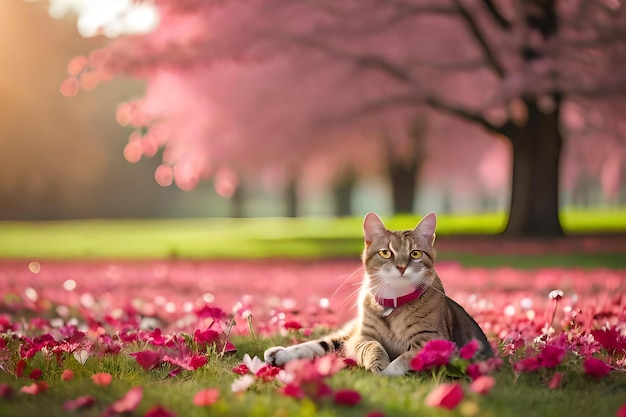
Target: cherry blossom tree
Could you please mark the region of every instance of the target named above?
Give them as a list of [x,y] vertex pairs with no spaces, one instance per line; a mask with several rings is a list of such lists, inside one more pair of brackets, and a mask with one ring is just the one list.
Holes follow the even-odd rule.
[[[340,142],[352,152],[345,157],[362,157],[356,165],[375,164],[393,154],[407,162],[407,170],[393,158],[387,165],[402,180],[412,176],[421,159],[420,147],[411,138],[412,126],[425,107],[469,122],[490,133],[507,139],[513,152],[510,213],[506,233],[519,236],[556,235],[563,233],[558,219],[559,173],[564,136],[561,127],[563,105],[571,100],[624,94],[624,72],[626,13],[620,1],[489,0],[364,0],[339,2],[328,0],[255,0],[247,1],[153,0],[161,18],[157,29],[150,33],[119,38],[106,47],[76,61],[62,89],[69,95],[119,74],[147,80],[146,96],[120,106],[118,121],[135,126],[142,134],[133,135],[124,154],[132,161],[163,148],[163,163],[155,175],[161,185],[173,181],[184,190],[194,187],[200,179],[214,175],[225,196],[234,191],[233,173],[270,166],[291,172],[314,154],[333,153]],[[473,146],[459,137],[458,146]],[[412,191],[412,184],[406,183],[403,190]]]

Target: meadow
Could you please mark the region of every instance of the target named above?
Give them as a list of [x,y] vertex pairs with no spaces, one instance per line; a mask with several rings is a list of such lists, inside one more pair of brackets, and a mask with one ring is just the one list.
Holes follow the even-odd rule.
[[[298,363],[281,370],[257,362],[266,347],[306,340],[337,326],[353,314],[354,291],[359,283],[360,219],[282,219],[139,221],[104,221],[0,224],[0,416],[234,416],[382,416],[424,415],[429,416],[626,416],[626,248],[618,235],[587,234],[591,230],[618,231],[622,216],[601,227],[603,216],[572,216],[566,226],[582,234],[572,239],[516,242],[468,235],[484,232],[496,233],[503,222],[496,217],[470,220],[440,217],[437,270],[450,296],[465,306],[487,333],[499,359],[486,364],[460,352],[431,349],[442,361],[403,377],[390,378],[373,375],[340,358]],[[410,228],[416,218],[391,218],[390,228]]]

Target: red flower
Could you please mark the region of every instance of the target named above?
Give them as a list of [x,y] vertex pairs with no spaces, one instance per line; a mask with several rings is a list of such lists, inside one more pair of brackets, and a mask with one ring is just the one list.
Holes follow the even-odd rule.
[[133,356],[137,362],[145,371],[149,371],[157,367],[161,363],[162,353],[151,350],[145,350],[140,352],[130,353],[130,356]]
[[431,340],[425,344],[422,350],[414,358],[410,365],[412,369],[417,371],[422,370],[426,370],[447,365],[456,349],[456,346],[454,342],[447,340]]
[[616,417],[626,417],[626,403],[620,407],[617,411],[616,413]]
[[555,367],[561,363],[566,353],[566,349],[564,347],[560,347],[552,345],[546,345],[538,356],[539,364],[543,367],[550,368]]
[[116,413],[120,413],[131,412],[135,410],[139,404],[142,398],[143,394],[143,388],[138,386],[130,389],[123,397],[116,401],[109,407],[112,411]]
[[189,360],[189,367],[193,370],[195,370],[207,364],[208,360],[207,356],[203,355],[193,355]]
[[334,396],[334,402],[337,404],[344,405],[353,406],[357,404],[361,401],[361,395],[357,391],[346,389],[335,391]]
[[203,331],[196,329],[194,333],[194,341],[200,346],[205,349],[208,344],[214,344],[220,340],[220,334],[216,331],[209,328]]
[[435,407],[441,407],[450,410],[454,409],[461,401],[464,395],[461,385],[457,383],[446,383],[438,386],[428,394],[425,401],[428,406]]
[[489,392],[495,384],[495,379],[491,376],[486,375],[482,375],[475,379],[470,385],[470,389],[474,392],[484,395],[488,394]]
[[194,397],[193,401],[194,405],[199,406],[209,406],[215,403],[219,398],[220,393],[218,389],[214,388],[206,388],[208,389],[203,389],[198,392]]
[[281,394],[298,399],[301,399],[305,397],[305,394],[301,387],[295,384],[288,384],[283,386],[280,390]]
[[232,367],[232,372],[233,372],[240,375],[244,375],[248,373],[249,372],[249,368],[244,364],[242,363],[237,366],[233,368]]
[[480,346],[480,344],[476,339],[472,339],[471,341],[464,346],[459,350],[459,356],[463,359],[469,360],[470,359],[474,356]]
[[29,394],[33,395],[37,395],[44,392],[48,390],[49,386],[47,382],[43,381],[38,381],[30,385],[22,387],[20,390],[21,393]]
[[70,400],[66,401],[63,405],[63,409],[67,411],[72,411],[81,408],[86,408],[91,406],[95,404],[96,400],[93,396],[87,395],[76,398],[75,400]]
[[151,408],[145,413],[144,417],[176,417],[175,414],[174,414],[166,409],[159,405],[156,406]]
[[302,326],[299,322],[295,321],[286,321],[283,326],[287,330],[298,330],[302,328]]
[[24,369],[26,365],[26,362],[22,359],[20,359],[17,363],[15,371],[15,376],[18,377],[22,377],[23,375]]
[[256,377],[261,379],[265,382],[268,382],[274,380],[276,376],[280,372],[281,368],[273,366],[267,365],[259,369],[255,375]]
[[110,384],[112,380],[112,375],[108,373],[97,373],[93,375],[92,374],[91,378],[93,382],[97,385],[102,386],[106,386]]
[[69,369],[65,369],[62,374],[60,378],[64,381],[68,381],[73,379],[74,377],[74,373],[73,371]]
[[0,384],[0,398],[7,398],[13,395],[13,388],[9,385],[5,383],[1,383],[3,384]]
[[30,373],[28,377],[33,380],[37,380],[41,379],[42,375],[43,375],[42,371],[38,368],[34,368]]
[[601,360],[597,359],[593,357],[588,357],[584,360],[583,365],[584,371],[587,375],[598,378],[602,378],[610,373],[611,367],[607,364]]

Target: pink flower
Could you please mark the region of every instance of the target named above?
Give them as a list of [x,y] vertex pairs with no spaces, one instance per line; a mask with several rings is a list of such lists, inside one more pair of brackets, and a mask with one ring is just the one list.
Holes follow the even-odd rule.
[[74,373],[73,371],[69,369],[65,369],[62,374],[60,378],[64,381],[69,381],[73,379],[74,377]]
[[625,403],[617,410],[616,415],[616,417],[626,417],[626,403]]
[[93,396],[87,395],[76,398],[75,400],[70,400],[66,401],[63,405],[63,409],[67,411],[72,411],[81,408],[86,408],[91,406],[95,404],[96,400]]
[[236,393],[243,392],[247,390],[255,381],[255,379],[251,374],[247,374],[242,376],[236,380],[231,384],[231,390]]
[[219,399],[220,393],[218,389],[214,388],[206,388],[208,389],[203,389],[197,392],[193,399],[193,404],[197,406],[209,406],[215,403]]
[[144,415],[144,417],[176,417],[176,415],[159,405],[158,405],[149,409]]
[[101,386],[107,386],[111,383],[112,379],[112,375],[108,373],[97,373],[93,375],[92,374],[91,378],[94,383],[95,384]]
[[0,385],[0,398],[7,398],[13,395],[13,389],[9,384],[3,383],[1,384]]
[[548,385],[549,389],[555,389],[560,387],[563,376],[563,374],[559,372],[555,372]]
[[293,384],[287,384],[280,388],[280,390],[281,394],[290,397],[298,399],[301,399],[305,397],[305,394],[301,387],[297,385]]
[[566,348],[552,345],[546,345],[538,356],[539,364],[543,367],[550,368],[555,367],[561,363],[566,353]]
[[611,367],[607,364],[601,360],[597,359],[593,357],[588,357],[584,360],[583,365],[584,371],[587,375],[598,378],[602,378],[610,373]]
[[281,368],[269,365],[266,365],[257,371],[255,375],[257,378],[261,379],[265,382],[273,381],[281,370]]
[[161,363],[162,353],[151,350],[145,350],[140,352],[130,353],[130,356],[133,356],[137,362],[145,371],[149,371],[157,367]]
[[30,373],[28,377],[33,380],[36,380],[41,379],[41,378],[43,374],[41,370],[38,368],[34,368]]
[[142,398],[143,394],[143,388],[138,386],[130,389],[123,397],[116,401],[109,407],[112,411],[116,413],[120,413],[131,412],[135,410],[139,404]]
[[469,360],[470,359],[474,356],[480,346],[480,343],[475,339],[473,339],[469,342],[459,350],[459,356],[463,359]]
[[37,395],[44,392],[48,390],[49,386],[47,382],[43,381],[39,381],[31,384],[32,385],[25,386],[20,389],[20,392],[23,393],[33,395]]
[[425,402],[428,406],[445,408],[451,411],[460,403],[464,396],[463,390],[460,384],[456,383],[447,383],[439,385],[432,391],[428,395],[425,400]]
[[212,344],[216,344],[220,338],[220,334],[216,331],[209,328],[203,331],[196,329],[194,333],[194,341],[202,348],[206,348],[207,345]]
[[421,351],[416,354],[415,360],[410,363],[411,369],[418,371],[421,370],[426,370],[447,365],[449,362],[457,347],[453,341],[439,339],[441,340],[432,340],[426,343]]
[[295,321],[286,321],[283,326],[287,330],[298,330],[302,328],[302,326],[299,322]]
[[539,358],[534,356],[533,357],[529,357],[519,361],[514,364],[515,371],[520,372],[532,372],[537,370],[540,366]]
[[486,375],[482,375],[475,379],[470,385],[470,390],[479,394],[484,395],[488,394],[492,388],[495,384],[495,379],[491,376]]
[[246,365],[242,363],[237,366],[233,368],[232,367],[232,372],[233,372],[240,375],[244,375],[248,373],[250,371]]
[[361,395],[357,391],[348,389],[343,389],[335,392],[334,395],[334,402],[337,404],[344,405],[353,406],[357,404],[361,401]]
[[620,332],[614,326],[613,328],[604,330],[592,330],[591,333],[596,341],[598,341],[602,346],[605,349],[611,354],[614,355],[618,352],[626,353],[626,337],[622,336]]
[[245,354],[243,358],[243,363],[248,369],[251,373],[255,374],[262,368],[266,366],[266,363],[256,356],[252,358],[247,354]]

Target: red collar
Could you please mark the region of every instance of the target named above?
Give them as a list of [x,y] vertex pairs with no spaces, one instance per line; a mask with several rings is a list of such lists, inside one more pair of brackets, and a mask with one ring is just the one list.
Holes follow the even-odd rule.
[[396,308],[402,305],[410,302],[417,299],[422,295],[422,291],[416,289],[415,291],[406,295],[400,297],[394,298],[380,298],[377,296],[375,296],[375,299],[378,304],[384,307],[389,307]]

